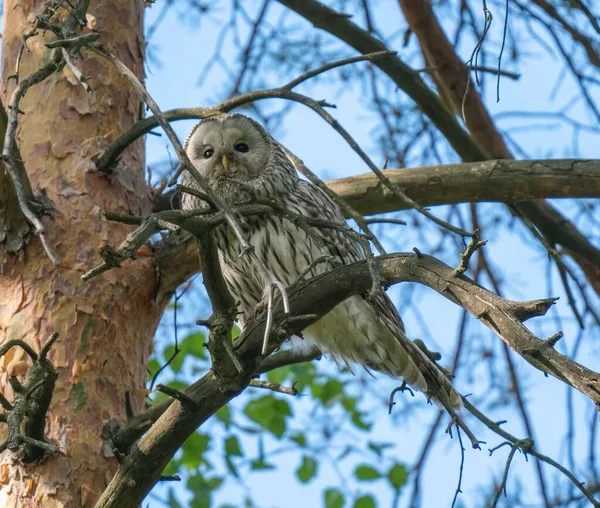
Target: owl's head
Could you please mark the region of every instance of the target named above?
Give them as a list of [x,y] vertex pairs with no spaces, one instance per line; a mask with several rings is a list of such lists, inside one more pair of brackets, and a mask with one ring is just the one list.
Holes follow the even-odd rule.
[[217,187],[219,183],[234,182],[248,182],[260,175],[265,169],[269,160],[272,145],[271,138],[262,127],[253,120],[243,115],[236,114],[209,118],[198,124],[188,137],[184,145],[187,154],[191,161],[199,172],[213,187]]

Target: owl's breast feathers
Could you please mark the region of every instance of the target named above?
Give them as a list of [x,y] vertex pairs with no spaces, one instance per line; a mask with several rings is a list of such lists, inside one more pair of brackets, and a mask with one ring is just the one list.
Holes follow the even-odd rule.
[[[303,332],[304,338],[316,344],[322,351],[327,352],[338,362],[356,362],[370,369],[403,379],[410,385],[424,392],[435,400],[443,400],[458,408],[460,400],[447,378],[411,340],[407,338],[398,312],[386,295],[382,293],[371,302],[362,295],[356,295],[343,302]],[[293,222],[275,214],[245,218],[244,229],[259,259],[286,287],[292,284],[304,273],[311,263],[323,255],[317,242],[303,229]],[[268,284],[263,271],[254,266],[251,258],[246,256],[239,257],[240,248],[236,238],[226,225],[217,230],[217,242],[225,278],[236,300],[240,302],[240,323],[243,327],[254,313],[256,305],[262,300],[264,289]],[[291,212],[309,218],[315,218],[346,226],[339,208],[322,190],[306,181],[299,181],[290,192],[277,196],[276,202]],[[337,264],[348,264],[364,258],[359,245],[345,233],[336,228],[313,228]],[[330,268],[325,262],[313,267],[312,276],[326,271]]]

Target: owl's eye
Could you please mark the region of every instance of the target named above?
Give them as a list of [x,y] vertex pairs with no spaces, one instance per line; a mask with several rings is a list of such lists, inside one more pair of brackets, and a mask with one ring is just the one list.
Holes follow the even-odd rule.
[[214,150],[212,149],[208,149],[204,151],[203,155],[205,159],[207,159],[211,158],[214,153]]
[[234,149],[239,152],[244,153],[245,153],[249,151],[249,148],[247,144],[243,142],[241,142],[234,145]]

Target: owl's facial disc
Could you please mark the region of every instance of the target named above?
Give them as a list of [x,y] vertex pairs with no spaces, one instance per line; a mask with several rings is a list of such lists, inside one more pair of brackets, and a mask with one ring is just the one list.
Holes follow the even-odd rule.
[[222,119],[207,121],[199,126],[194,133],[187,146],[187,152],[192,162],[201,174],[214,184],[224,181],[249,181],[258,176],[263,172],[269,158],[269,146],[264,136],[249,120],[242,116],[233,116]]

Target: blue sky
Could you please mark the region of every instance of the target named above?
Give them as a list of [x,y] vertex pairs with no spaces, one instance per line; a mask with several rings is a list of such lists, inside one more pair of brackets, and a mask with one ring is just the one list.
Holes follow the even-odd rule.
[[[196,27],[192,13],[183,20],[172,8],[150,41],[152,53],[163,63],[150,62],[147,78],[148,89],[163,110],[179,107],[212,105],[222,99],[223,83],[228,81],[225,73],[215,66],[199,88],[197,84],[200,73],[212,54],[218,32],[229,13],[225,7]],[[325,179],[367,172],[367,168],[338,135],[312,112],[300,106],[295,106],[275,136]],[[500,103],[496,103],[494,87],[487,87],[488,105],[492,113],[516,111],[539,111],[556,110],[578,92],[569,77],[553,92],[556,78],[563,71],[556,61],[539,51],[525,59],[519,71],[522,75],[519,81],[502,80]],[[547,261],[542,247],[533,243],[522,226],[511,232],[504,230],[489,239],[486,251],[491,260],[503,269],[509,283],[505,289],[507,298],[534,299],[546,296]],[[530,373],[523,378],[539,449],[554,458],[561,458],[561,440],[565,430],[564,403],[566,390],[563,384],[529,368],[525,362],[515,356],[516,368]],[[337,479],[334,468],[325,466],[318,480],[306,486],[299,485],[293,476],[298,457],[281,457],[277,462],[279,468],[274,472],[253,476],[251,486],[255,498],[261,507],[283,507],[320,506],[322,489]],[[415,292],[416,305],[428,324],[425,330],[412,310],[403,314],[408,330],[429,340],[449,358],[460,315],[457,307],[430,291]],[[423,487],[423,506],[448,506],[456,487],[460,451],[456,439],[451,440],[441,432],[429,461]],[[373,114],[360,105],[360,90],[353,87],[345,89],[325,83],[310,95],[333,102],[339,107],[332,113],[356,138],[378,163],[382,162],[369,132],[376,120]],[[391,420],[380,407],[374,408],[380,413],[370,439],[397,442],[398,460],[411,464],[420,450],[424,432],[436,415],[435,408],[421,412],[408,422]],[[493,470],[499,478],[509,449],[500,450],[490,458],[485,445],[482,452],[467,449],[461,499],[464,506],[476,506],[481,499],[478,490]],[[571,157],[571,131],[565,128],[539,129],[526,127],[514,135],[532,157]],[[553,269],[554,295],[562,298],[547,318],[538,319],[531,326],[543,337],[557,332],[557,318],[561,318],[565,339],[559,346],[571,348],[577,331],[555,272]],[[405,229],[385,230],[384,240],[391,250],[411,250],[415,245],[425,251],[414,232]],[[378,2],[376,19],[384,31],[403,24],[396,2]],[[148,165],[153,166],[167,159],[167,139],[148,136]],[[518,454],[511,467],[511,478],[534,484],[532,464]],[[594,370],[600,370],[597,346],[585,344],[577,359]],[[517,414],[504,410],[493,416],[509,420],[506,429],[518,436],[526,436]],[[580,157],[597,157],[597,140],[584,132],[580,144]],[[469,340],[491,342],[501,340],[490,336],[483,326],[471,320]],[[474,432],[491,447],[502,441],[480,425],[473,424]],[[574,397],[576,412],[589,422],[590,404],[576,393]],[[370,486],[385,507],[391,503],[391,492],[383,484]],[[491,33],[491,45],[500,39],[502,11],[497,11]],[[380,377],[375,382],[375,389],[386,395],[397,383]],[[587,445],[586,424],[582,422],[577,435],[578,450],[583,453]],[[175,123],[176,131],[183,141],[194,121]],[[239,490],[230,485],[217,499],[234,501]],[[147,11],[147,26],[151,25],[162,8],[159,2]],[[449,250],[440,257],[451,265],[457,264],[456,250]],[[583,121],[589,121],[581,105],[576,105],[571,113]],[[502,128],[526,124],[506,117],[498,123]],[[475,368],[471,385],[457,385],[461,391],[470,391],[476,386],[478,373]],[[551,487],[556,474],[546,467],[546,479]],[[290,400],[302,418],[303,401]],[[501,205],[488,205],[483,213],[496,213]],[[280,9],[276,3],[270,9],[274,19]],[[231,55],[230,41],[224,45],[226,58]],[[393,289],[392,294],[396,302],[402,289]],[[449,153],[447,162],[457,162],[457,157]],[[162,505],[149,497],[150,507]],[[399,40],[396,50],[404,54]],[[399,216],[406,218],[415,212],[407,212]],[[161,336],[160,341],[171,340],[169,336]],[[466,48],[473,42],[464,40]]]

